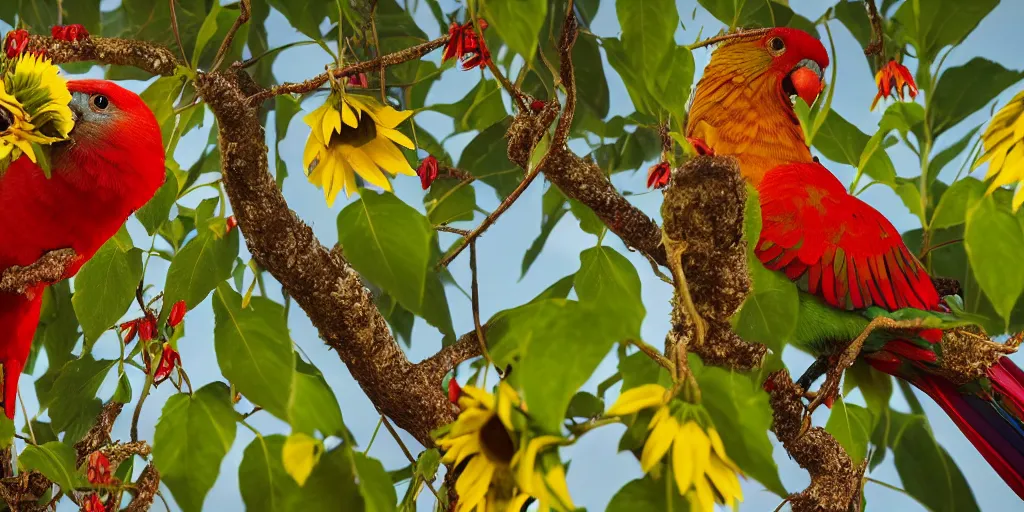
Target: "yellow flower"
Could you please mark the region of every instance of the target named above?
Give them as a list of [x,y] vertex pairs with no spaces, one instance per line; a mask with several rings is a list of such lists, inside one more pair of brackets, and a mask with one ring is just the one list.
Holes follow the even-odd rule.
[[500,382],[497,396],[472,386],[464,386],[458,402],[462,410],[457,419],[438,436],[437,445],[446,452],[440,462],[458,467],[466,462],[456,482],[456,490],[459,497],[456,512],[504,512],[509,503],[515,498],[514,482],[510,466],[516,453],[515,429],[511,417],[512,407],[520,405],[518,395],[506,382]]
[[520,492],[509,506],[509,511],[518,512],[532,495],[539,503],[538,512],[570,512],[576,508],[572,501],[566,481],[565,471],[557,454],[557,447],[564,439],[558,436],[544,435],[531,440],[514,456],[512,464],[516,469],[515,477]]
[[344,189],[348,197],[356,190],[356,172],[369,183],[388,191],[392,190],[390,183],[381,168],[392,174],[417,175],[395,143],[410,149],[414,148],[412,141],[395,128],[413,113],[409,111],[398,111],[388,105],[383,105],[371,97],[334,91],[324,104],[306,116],[303,121],[313,129],[305,147],[303,164],[310,182],[323,189],[328,206],[332,206],[339,191]]
[[1024,91],[1021,91],[1006,105],[997,112],[982,137],[985,152],[977,161],[972,169],[988,161],[989,167],[985,180],[992,180],[986,194],[990,194],[999,187],[1016,183],[1017,187],[1012,200],[1012,207],[1015,212],[1024,202]]
[[0,82],[0,172],[24,153],[35,163],[37,159],[31,144],[48,144],[66,139],[74,124],[70,107],[71,95],[67,88],[65,80],[59,75],[59,69],[44,57],[29,53],[24,53],[7,67]]
[[649,434],[641,454],[641,467],[646,474],[671,452],[667,460],[671,465],[674,478],[680,494],[687,497],[694,510],[712,512],[716,502],[735,508],[743,496],[737,475],[741,474],[739,469],[727,455],[720,437],[714,428],[710,426],[705,429],[701,424],[710,424],[710,419],[702,408],[673,398],[665,387],[655,384],[648,384],[624,391],[606,414],[610,416],[619,416],[637,413],[642,410],[657,408],[648,426]]

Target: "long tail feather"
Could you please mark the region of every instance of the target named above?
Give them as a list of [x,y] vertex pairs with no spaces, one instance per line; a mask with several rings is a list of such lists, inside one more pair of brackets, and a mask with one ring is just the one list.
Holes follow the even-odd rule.
[[1024,412],[1024,372],[1005,356],[987,371],[991,386],[991,393],[963,393],[954,385],[940,376],[923,373],[918,373],[907,380],[930,396],[949,416],[975,447],[1018,496],[1024,499]]

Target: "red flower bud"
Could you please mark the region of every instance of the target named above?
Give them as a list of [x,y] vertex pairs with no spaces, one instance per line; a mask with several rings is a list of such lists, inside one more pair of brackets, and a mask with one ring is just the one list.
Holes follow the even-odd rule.
[[367,77],[365,73],[358,73],[357,75],[353,75],[348,77],[347,85],[353,87],[366,88],[369,86]]
[[85,39],[89,37],[89,33],[82,24],[72,24],[63,26],[60,25],[51,27],[51,35],[54,39],[71,42],[77,42]]
[[154,339],[157,335],[156,320],[148,316],[139,320],[138,332],[139,336],[142,341],[149,341]]
[[87,477],[89,482],[94,485],[107,485],[111,483],[112,476],[110,460],[100,451],[95,451],[88,456],[88,462]]
[[139,331],[140,318],[121,324],[120,326],[120,330],[123,336],[123,341],[126,345],[132,342],[135,338]]
[[29,33],[24,29],[17,29],[11,31],[6,34],[4,42],[4,50],[8,59],[13,59],[26,50],[29,40]]
[[168,318],[168,325],[173,328],[181,323],[187,311],[187,306],[185,300],[179,300],[173,305]]
[[[461,25],[452,21],[449,30],[449,40],[445,45],[442,62],[455,58],[463,61],[462,69],[467,70],[476,67],[485,68],[491,59],[490,54],[482,37],[475,32],[472,21]],[[477,23],[481,32],[488,27],[487,21],[478,18]]]
[[82,500],[82,510],[85,512],[106,512],[106,509],[98,494],[92,493]]
[[435,156],[430,155],[422,161],[417,171],[417,175],[420,177],[423,190],[427,190],[438,175],[438,162]]
[[163,351],[154,376],[154,384],[159,384],[168,378],[175,367],[180,365],[180,354],[172,348],[170,344],[165,342],[163,345]]
[[530,105],[531,110],[536,113],[540,112],[545,108],[545,103],[541,100],[534,100]]
[[230,233],[237,225],[237,220],[234,215],[230,216],[226,219],[226,233]]
[[870,109],[873,110],[881,98],[887,98],[891,96],[898,96],[901,102],[905,100],[904,87],[907,91],[912,101],[918,93],[918,89],[912,75],[907,68],[895,60],[891,60],[877,72],[875,77],[878,90]]
[[451,403],[456,404],[458,403],[458,400],[462,393],[461,387],[460,386],[455,378],[450,378],[448,385],[448,398]]
[[671,174],[671,168],[668,162],[660,162],[649,169],[647,180],[647,188],[663,188],[668,184]]
[[703,139],[687,137],[687,140],[695,150],[697,155],[714,155],[714,151],[709,147]]

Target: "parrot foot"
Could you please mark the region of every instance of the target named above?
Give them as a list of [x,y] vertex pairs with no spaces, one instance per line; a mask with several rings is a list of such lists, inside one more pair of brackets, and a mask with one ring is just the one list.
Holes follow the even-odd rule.
[[809,390],[811,385],[819,378],[826,373],[832,362],[832,355],[824,355],[819,357],[808,367],[797,381],[797,383],[803,390]]
[[838,359],[826,374],[826,379],[819,389],[816,395],[807,406],[808,415],[812,414],[817,407],[824,403],[830,408],[838,394],[843,374],[856,360],[865,342],[871,333],[876,329],[906,330],[919,328],[923,325],[920,319],[901,321],[882,316],[872,319],[862,333],[837,355]]

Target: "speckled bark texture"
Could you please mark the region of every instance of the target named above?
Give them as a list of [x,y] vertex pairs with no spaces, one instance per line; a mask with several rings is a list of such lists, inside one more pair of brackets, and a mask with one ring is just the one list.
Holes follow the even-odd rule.
[[35,262],[24,267],[12,266],[0,273],[0,292],[22,294],[28,289],[40,284],[53,283],[61,280],[69,267],[77,255],[73,249],[67,248],[48,252]]
[[143,470],[136,482],[136,486],[133,492],[133,498],[131,502],[125,509],[126,512],[141,512],[150,510],[157,492],[159,490],[160,474],[153,463],[149,463]]
[[740,308],[751,288],[747,263],[747,246],[743,232],[746,195],[745,183],[734,160],[728,158],[702,156],[690,160],[683,166],[673,172],[662,206],[665,234],[669,239],[686,244],[682,256],[682,266],[690,293],[698,313],[708,325],[707,334],[703,344],[694,343],[694,320],[686,316],[678,297],[674,300],[672,323],[676,335],[686,342],[689,351],[698,354],[706,364],[745,370],[759,367],[767,351],[766,346],[741,340],[730,328],[729,319]]
[[84,61],[94,61],[106,64],[133,66],[152,74],[168,76],[173,74],[178,64],[176,57],[168,48],[142,41],[114,38],[92,37],[76,42],[58,40],[48,37],[33,35],[30,39],[28,51],[43,51],[56,64]]
[[769,390],[773,416],[772,430],[792,458],[811,475],[811,483],[804,491],[788,496],[793,512],[845,512],[859,509],[863,475],[868,462],[854,464],[840,444],[822,427],[812,427],[803,432],[805,407],[801,399],[803,390],[793,382],[785,369],[769,375],[764,387]]
[[1013,339],[1007,344],[993,342],[984,330],[976,326],[971,326],[944,331],[941,343],[942,347],[938,373],[956,385],[965,384],[986,376],[988,369],[996,364],[998,360],[1007,355],[1016,352],[1017,341]]

